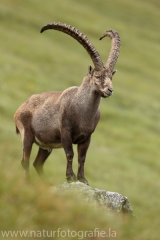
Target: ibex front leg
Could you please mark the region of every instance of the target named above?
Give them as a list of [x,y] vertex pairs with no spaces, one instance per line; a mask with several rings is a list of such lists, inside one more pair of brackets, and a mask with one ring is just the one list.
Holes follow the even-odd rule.
[[90,142],[90,137],[89,137],[82,143],[78,144],[78,161],[79,165],[78,166],[78,170],[77,179],[81,182],[85,183],[85,184],[89,185],[87,180],[85,179],[84,174],[84,166],[86,155]]
[[73,171],[72,165],[74,154],[72,145],[72,141],[70,135],[70,133],[65,131],[63,132],[65,133],[63,133],[61,141],[62,141],[62,145],[64,149],[66,156],[67,160],[66,177],[67,181],[69,182],[73,182],[77,180],[76,176]]

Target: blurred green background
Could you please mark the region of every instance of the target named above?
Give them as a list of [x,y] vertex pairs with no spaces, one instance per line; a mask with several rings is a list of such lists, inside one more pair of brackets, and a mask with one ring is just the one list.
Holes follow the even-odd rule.
[[[92,230],[96,228],[108,231],[109,227],[117,232],[117,239],[158,240],[160,236],[160,209],[159,205],[160,193],[160,96],[159,92],[160,84],[159,78],[160,74],[159,58],[160,54],[160,0],[100,0],[84,1],[66,0],[62,1],[40,0],[0,0],[0,7],[0,124],[0,230],[56,230],[57,228],[75,230]],[[92,187],[118,192],[128,197],[135,214],[139,219],[135,221],[117,216],[112,216],[100,209],[96,209],[86,204],[76,196],[62,196],[58,194],[51,195],[48,189],[48,184],[59,185],[65,181],[66,160],[63,149],[54,151],[45,164],[46,180],[43,184],[38,178],[32,164],[38,148],[34,146],[32,151],[30,172],[31,171],[32,182],[31,186],[26,186],[23,179],[23,171],[21,166],[22,146],[20,137],[16,136],[13,115],[18,108],[31,94],[54,90],[63,90],[68,87],[81,84],[83,77],[88,73],[88,65],[93,65],[89,56],[79,43],[67,35],[57,31],[50,31],[40,34],[41,27],[50,22],[70,23],[84,33],[98,50],[104,62],[106,62],[110,48],[111,42],[109,38],[99,41],[99,37],[108,29],[115,29],[120,35],[122,44],[118,61],[115,67],[118,71],[113,79],[114,93],[112,97],[101,100],[101,119],[95,132],[92,136],[92,140],[88,153],[85,167],[86,177]],[[77,158],[75,153],[74,165],[75,173],[77,170]]]

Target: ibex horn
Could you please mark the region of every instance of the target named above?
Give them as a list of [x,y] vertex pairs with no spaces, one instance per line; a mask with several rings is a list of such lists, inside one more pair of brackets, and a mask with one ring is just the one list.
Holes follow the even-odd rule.
[[112,72],[113,70],[119,55],[120,47],[120,39],[119,35],[116,31],[112,30],[109,30],[101,36],[99,40],[103,39],[104,37],[108,36],[112,39],[112,43],[111,48],[108,59],[106,64],[106,68],[110,70]]
[[98,52],[93,45],[83,33],[82,33],[77,29],[69,25],[60,23],[60,22],[57,23],[55,22],[45,25],[41,30],[41,33],[46,30],[51,29],[52,29],[56,30],[61,31],[69,35],[75,39],[86,49],[92,60],[95,68],[95,70],[100,71],[104,66],[104,65]]

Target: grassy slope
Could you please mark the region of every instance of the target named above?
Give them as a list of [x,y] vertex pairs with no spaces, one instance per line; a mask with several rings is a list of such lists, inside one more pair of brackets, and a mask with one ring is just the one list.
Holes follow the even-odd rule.
[[[54,216],[58,214],[57,223],[54,227],[68,228],[77,230],[90,229],[97,227],[102,229],[110,227],[117,230],[117,235],[124,239],[158,239],[159,213],[159,195],[160,180],[159,175],[160,117],[159,104],[160,100],[159,89],[159,58],[160,53],[159,42],[160,37],[159,28],[159,16],[160,4],[158,0],[151,1],[147,0],[136,1],[126,0],[75,1],[71,0],[60,1],[56,0],[39,1],[33,0],[22,1],[14,0],[1,0],[0,13],[0,50],[1,54],[0,63],[1,68],[0,87],[0,114],[1,118],[0,133],[1,170],[0,175],[1,180],[0,189],[2,196],[0,200],[0,221],[3,222],[1,228],[26,229],[53,228]],[[40,187],[37,182],[36,188],[23,188],[22,177],[22,171],[20,163],[21,155],[21,140],[15,135],[13,119],[14,112],[24,100],[34,93],[51,90],[62,90],[73,85],[79,85],[87,72],[87,68],[91,61],[84,49],[74,40],[64,34],[52,31],[39,34],[40,27],[52,21],[66,22],[78,28],[85,33],[97,49],[105,62],[110,48],[110,39],[105,39],[101,42],[97,40],[106,30],[112,28],[118,31],[121,37],[122,45],[120,55],[116,67],[118,71],[114,78],[114,95],[109,99],[103,99],[101,103],[101,120],[92,138],[92,142],[88,153],[86,165],[86,174],[91,186],[102,188],[112,191],[117,191],[128,196],[136,214],[139,218],[137,223],[131,223],[126,219],[123,224],[118,220],[95,211],[82,204],[77,208],[73,201],[66,197],[65,204],[61,196],[55,196],[54,201],[48,196],[48,201],[41,195],[41,191],[46,191],[45,186]],[[63,150],[57,150],[48,160],[45,166],[47,181],[57,185],[65,180],[65,168],[66,162]],[[35,171],[31,169],[32,178],[36,181],[37,177]],[[32,160],[37,152],[37,147],[33,147]],[[74,164],[75,172],[77,167],[76,158]],[[88,218],[86,222],[81,221],[84,217]],[[29,213],[27,217],[23,208]],[[19,188],[23,194],[19,196]],[[26,224],[29,216],[31,221]],[[96,219],[93,224],[92,218]],[[80,219],[75,222],[75,218]],[[21,210],[19,214],[19,205]]]

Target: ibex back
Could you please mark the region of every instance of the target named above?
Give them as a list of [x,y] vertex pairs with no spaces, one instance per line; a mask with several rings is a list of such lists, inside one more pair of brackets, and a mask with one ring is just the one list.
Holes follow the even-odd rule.
[[[43,174],[43,167],[44,163],[53,150],[51,149],[59,148],[63,148],[65,152],[67,160],[66,177],[68,182],[76,181],[78,180],[86,184],[89,184],[84,175],[84,166],[86,155],[91,139],[91,135],[94,131],[100,118],[99,106],[101,97],[105,98],[111,96],[113,92],[112,77],[116,71],[113,70],[119,54],[120,46],[120,39],[118,34],[116,31],[112,30],[107,31],[100,39],[100,40],[106,36],[109,36],[112,40],[112,44],[109,56],[106,64],[104,65],[98,52],[85,35],[84,35],[78,30],[66,24],[58,23],[54,22],[43,27],[40,32],[42,32],[48,29],[53,29],[64,32],[74,38],[86,49],[92,60],[95,68],[89,67],[89,72],[84,78],[81,85],[78,87],[71,87],[61,92],[46,92],[38,94],[32,96],[22,104],[16,112],[14,116],[16,127],[16,131],[21,134],[23,146],[23,152],[22,165],[25,171],[26,178],[29,179],[29,161],[33,143],[36,143],[39,147],[39,151],[33,164],[36,170],[39,175]],[[78,144],[78,171],[77,176],[73,173],[72,164],[74,154],[72,144]]]

